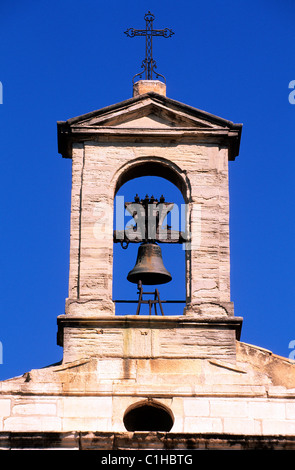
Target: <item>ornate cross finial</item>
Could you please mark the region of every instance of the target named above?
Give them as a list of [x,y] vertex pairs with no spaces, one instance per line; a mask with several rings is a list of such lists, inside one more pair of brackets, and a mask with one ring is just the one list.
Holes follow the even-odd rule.
[[143,61],[141,66],[144,70],[133,77],[133,83],[135,77],[140,76],[142,79],[142,75],[145,71],[145,80],[153,80],[153,73],[155,73],[157,79],[160,76],[166,81],[164,76],[158,73],[153,70],[157,67],[152,55],[152,40],[153,36],[162,36],[166,38],[171,37],[174,33],[171,29],[167,28],[161,30],[157,30],[153,29],[153,23],[155,16],[149,11],[144,17],[146,24],[146,29],[142,30],[131,28],[127,29],[124,33],[129,37],[142,36],[146,36],[146,55]]

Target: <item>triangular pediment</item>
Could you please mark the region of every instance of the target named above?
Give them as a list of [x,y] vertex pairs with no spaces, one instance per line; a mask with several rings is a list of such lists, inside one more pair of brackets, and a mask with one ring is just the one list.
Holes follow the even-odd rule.
[[117,127],[126,128],[166,128],[173,127],[174,123],[172,120],[166,119],[152,112],[151,113],[134,119],[123,120],[123,121],[117,124]]
[[184,136],[195,141],[210,141],[210,139],[229,147],[229,159],[234,159],[238,152],[242,126],[214,115],[153,92],[149,92],[104,108],[64,121],[58,121],[58,144],[59,152],[66,158],[71,158],[72,152],[72,142],[81,142],[101,138],[128,139],[132,136],[142,139],[180,139]]
[[68,120],[69,124],[83,128],[99,128],[104,127],[137,129],[141,128],[146,129],[189,128],[213,129],[220,128],[228,128],[228,122],[222,119],[199,110],[187,106],[154,93],[147,94],[112,106],[75,118]]

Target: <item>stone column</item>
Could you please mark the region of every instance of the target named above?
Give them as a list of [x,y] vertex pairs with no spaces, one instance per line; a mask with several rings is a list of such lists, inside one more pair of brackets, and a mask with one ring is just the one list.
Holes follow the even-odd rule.
[[70,276],[69,285],[69,297],[66,303],[66,313],[87,316],[92,316],[114,314],[114,304],[112,300],[112,272],[113,250],[113,237],[112,233],[113,223],[113,200],[110,188],[110,175],[104,162],[104,168],[100,167],[99,154],[94,146],[78,144],[78,148],[73,151],[73,172],[72,195],[71,224]]
[[228,163],[227,150],[215,146],[208,149],[207,154],[203,153],[202,158],[196,158],[197,162],[194,168],[187,173],[191,184],[191,200],[190,224],[191,236],[191,251],[188,255],[190,262],[189,280],[190,292],[190,301],[185,310],[185,314],[232,315],[232,307],[230,303],[230,276],[229,235],[229,204],[228,181]]

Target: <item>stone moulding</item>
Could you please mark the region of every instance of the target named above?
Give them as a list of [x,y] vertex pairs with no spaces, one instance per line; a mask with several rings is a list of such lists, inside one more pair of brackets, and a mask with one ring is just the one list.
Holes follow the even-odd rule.
[[241,328],[243,319],[242,317],[222,317],[218,318],[209,316],[202,316],[202,318],[193,318],[182,316],[167,316],[163,317],[149,316],[137,316],[133,315],[121,316],[110,316],[88,317],[88,318],[71,315],[61,315],[57,317],[58,329],[58,345],[63,346],[63,329],[67,327],[86,328],[96,328],[100,329],[107,328],[148,328],[153,329],[198,328],[226,329],[235,330],[236,334],[236,340],[240,339]]
[[182,326],[184,327],[195,326],[199,327],[203,325],[212,324],[212,328],[216,325],[240,326],[243,317],[223,317],[202,316],[201,318],[180,316],[172,316],[137,315],[115,316],[111,315],[107,316],[89,317],[82,317],[71,315],[61,315],[57,317],[59,325],[68,326],[66,325],[87,326],[96,326],[117,327],[121,328],[128,327],[155,327],[170,328]]
[[[110,138],[120,140],[137,136],[143,139],[150,139],[153,143],[157,138],[164,139],[191,139],[197,142],[203,141],[207,143],[211,141],[229,145],[229,160],[234,160],[239,152],[242,124],[237,124],[209,113],[184,104],[153,92],[149,92],[110,106],[64,121],[57,122],[58,134],[58,150],[64,158],[72,158],[72,143],[77,142],[92,141]],[[155,114],[165,120],[165,127],[158,129],[147,126],[141,127],[127,126],[136,114],[137,117],[153,116]],[[177,127],[174,126],[177,121]],[[172,122],[172,126],[168,125]]]
[[60,315],[58,319],[58,344],[64,347],[64,361],[69,362],[81,359],[85,356],[134,359],[139,358],[207,358],[212,357],[233,362],[236,356],[236,341],[240,336],[242,319],[238,317],[205,317],[200,318],[184,317],[128,316],[80,317],[69,315]]
[[181,451],[187,449],[192,450],[196,449],[219,450],[229,449],[240,450],[295,450],[295,436],[267,435],[262,436],[252,435],[239,435],[211,433],[177,433],[155,432],[121,432],[123,433],[102,432],[0,432],[0,450],[7,450],[20,449],[45,450],[47,449],[74,450],[170,450],[177,449]]

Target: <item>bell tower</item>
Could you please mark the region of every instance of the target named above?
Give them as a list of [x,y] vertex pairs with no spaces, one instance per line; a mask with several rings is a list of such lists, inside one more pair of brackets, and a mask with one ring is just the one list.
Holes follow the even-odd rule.
[[[69,288],[64,314],[58,316],[58,344],[63,347],[63,357],[60,363],[33,370],[0,383],[0,448],[142,449],[243,448],[295,449],[295,363],[264,349],[239,341],[242,318],[236,315],[230,293],[229,210],[228,166],[238,156],[242,126],[166,97],[166,84],[162,75],[156,73],[152,50],[153,36],[171,37],[170,29],[153,29],[154,16],[148,11],[145,30],[127,29],[127,37],[146,36],[146,58],[143,62],[143,71],[134,77],[133,96],[125,101],[58,123],[58,149],[63,158],[71,159],[72,171]],[[175,201],[166,199],[160,184],[155,196],[142,194],[140,185],[133,200],[125,201],[124,207],[135,220],[131,228],[114,226],[114,207],[119,189],[127,182],[143,176],[157,176],[166,179],[180,190],[184,201],[184,225],[180,230],[164,225],[166,214],[173,209]],[[177,306],[177,314],[168,315],[161,292],[162,284],[176,282],[175,267],[172,262],[167,270],[163,247],[168,243],[182,244],[185,257],[185,298]],[[118,314],[113,293],[113,253],[116,242],[128,250],[128,244],[137,243],[137,259],[120,265],[120,276],[129,281],[134,288],[132,303],[125,305],[125,315]],[[140,308],[147,301],[148,309]]]
[[[143,80],[135,83],[133,98],[97,111],[58,123],[58,146],[63,158],[72,158],[72,191],[69,290],[65,314],[58,317],[59,343],[64,346],[64,362],[80,359],[87,356],[146,358],[160,357],[197,358],[215,357],[235,362],[235,343],[240,331],[242,319],[235,316],[230,292],[228,161],[234,160],[238,153],[242,126],[191,107],[166,97],[166,85],[158,80]],[[179,316],[136,315],[131,305],[129,315],[116,317],[112,289],[113,255],[113,241],[129,241],[127,233],[113,233],[114,198],[119,188],[130,179],[145,175],[160,176],[169,180],[179,188],[186,204],[186,232],[177,234],[177,242],[184,244],[186,260],[186,301],[184,307],[179,305]],[[140,245],[145,254],[142,261],[146,262],[153,247],[160,251],[159,234],[155,234],[155,244]],[[152,268],[150,274],[153,279],[149,284],[162,284]],[[134,213],[140,216],[140,209],[144,210],[144,200],[132,202],[140,208]],[[133,266],[121,266],[122,276],[126,277]],[[148,207],[160,207],[160,201],[149,201]],[[129,281],[138,267],[138,263],[129,275]],[[137,276],[131,282],[145,281]],[[149,241],[139,237],[136,241]],[[142,328],[146,333],[143,337]]]

